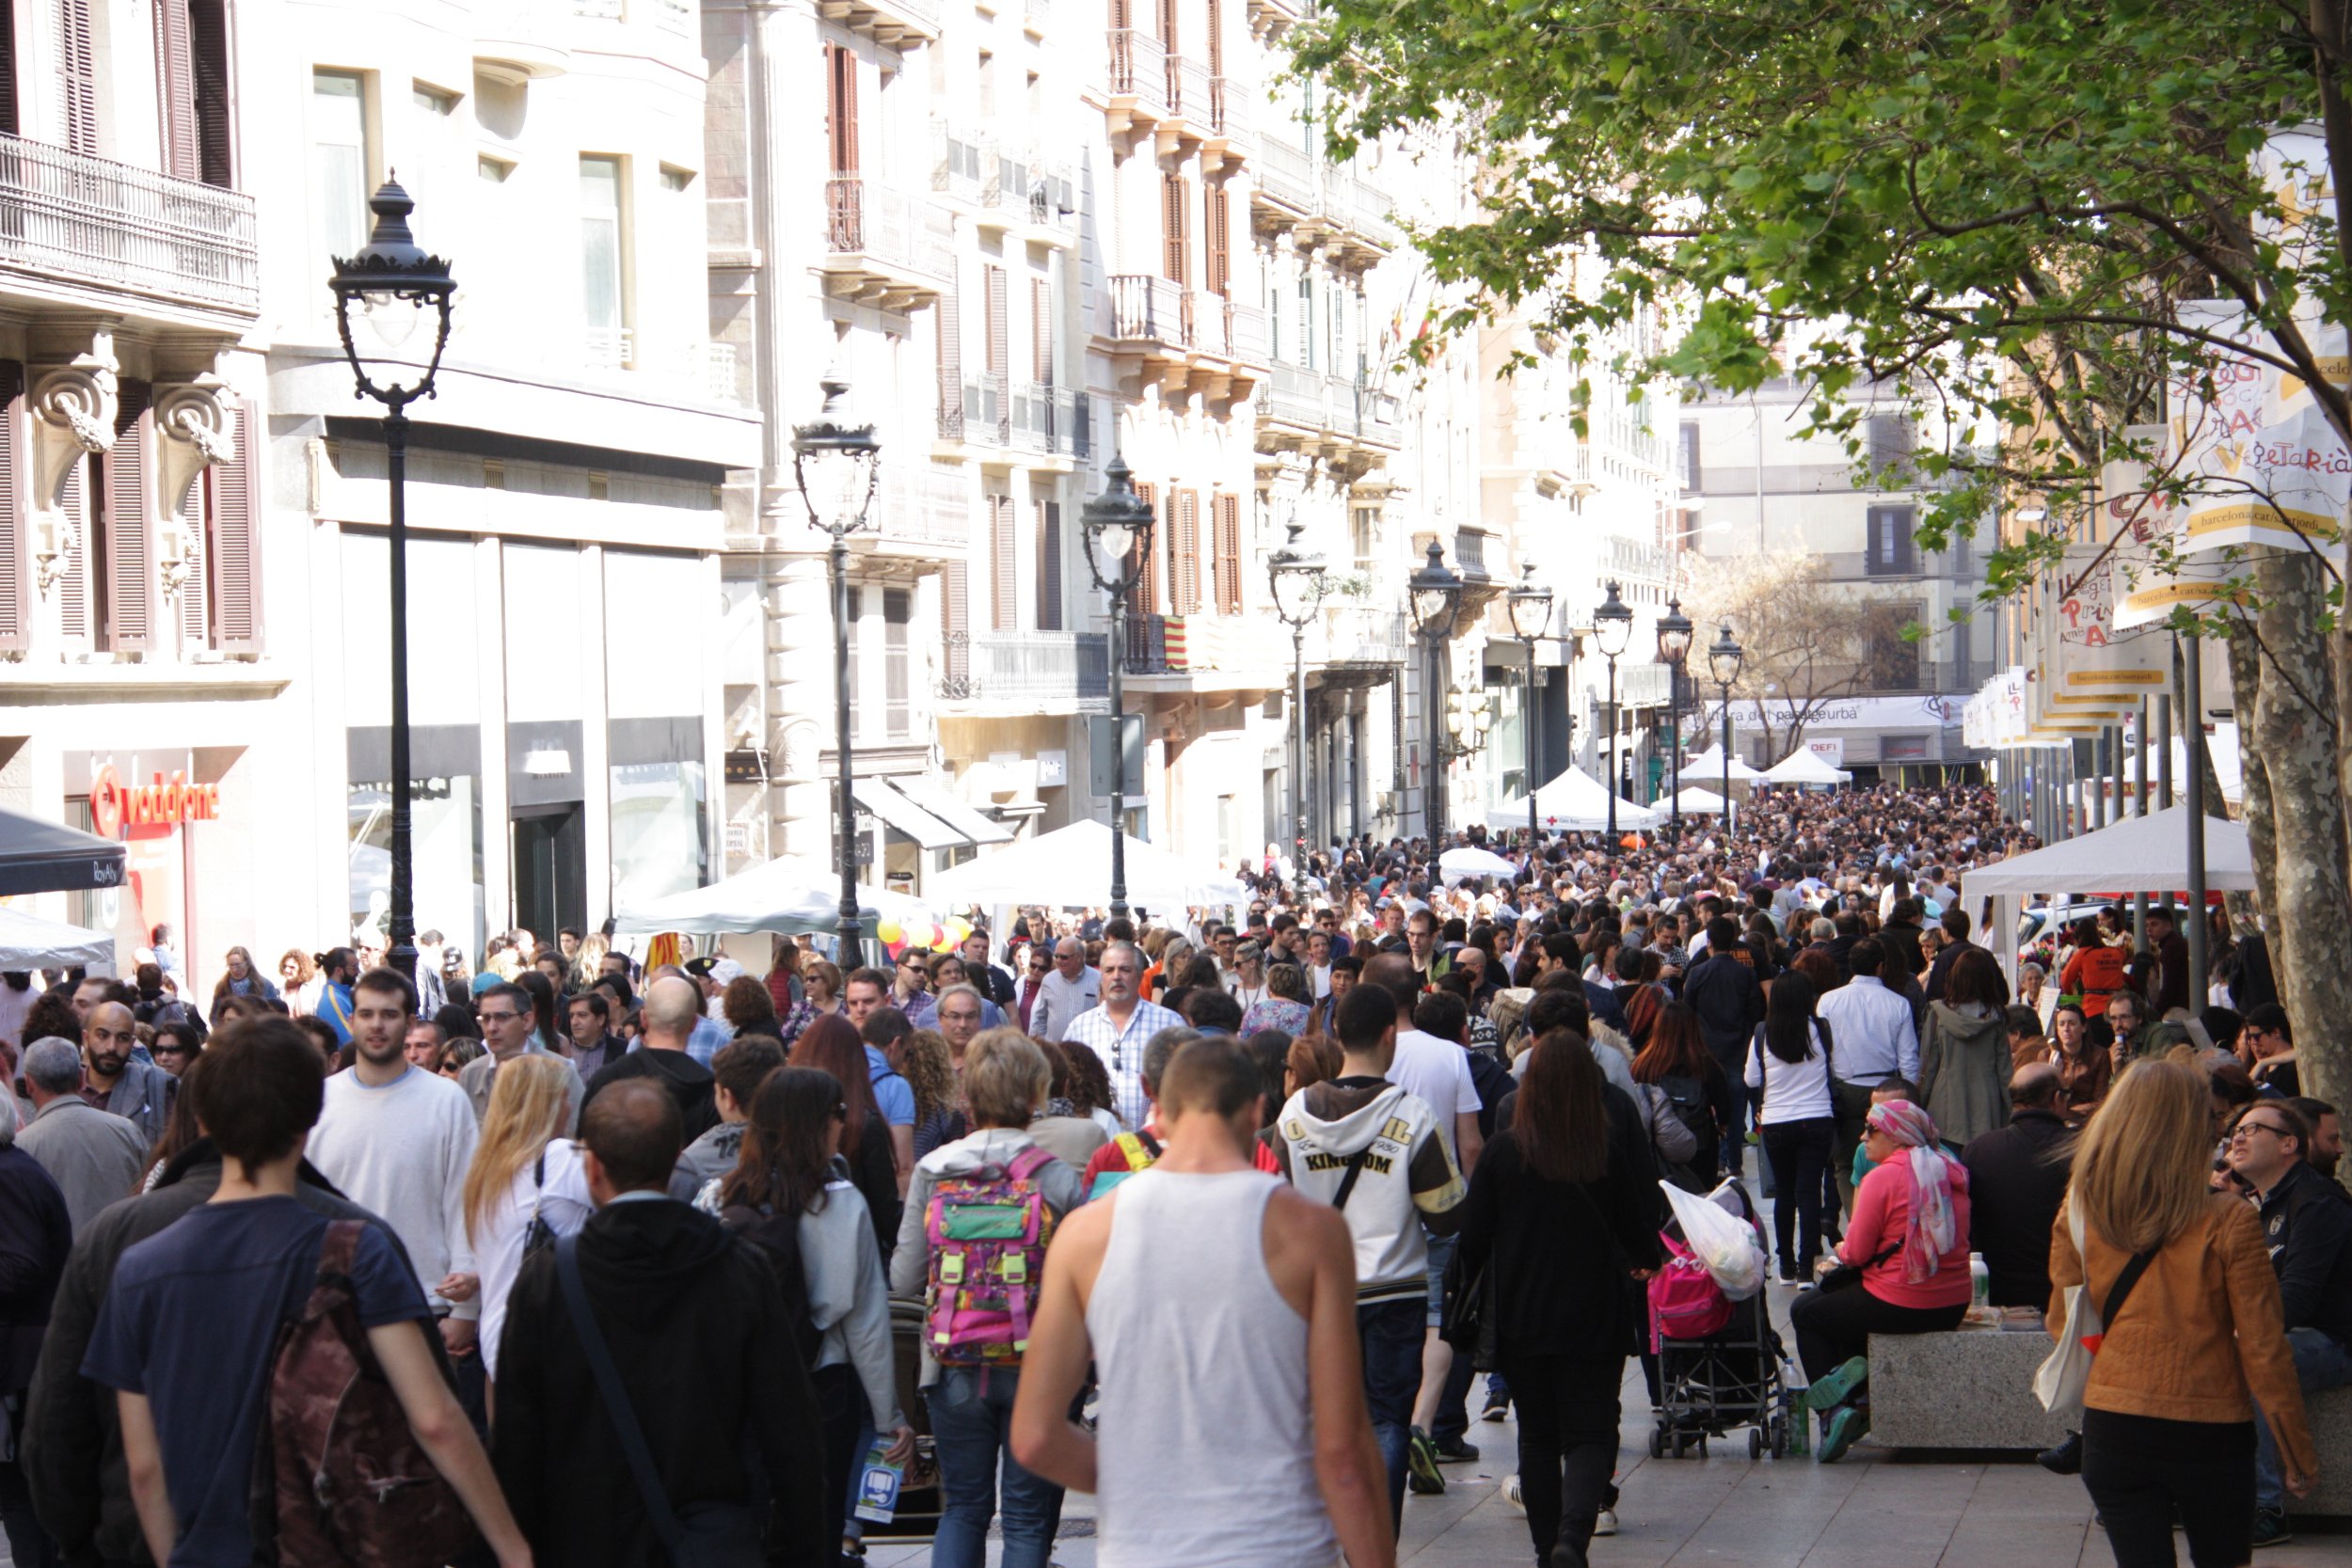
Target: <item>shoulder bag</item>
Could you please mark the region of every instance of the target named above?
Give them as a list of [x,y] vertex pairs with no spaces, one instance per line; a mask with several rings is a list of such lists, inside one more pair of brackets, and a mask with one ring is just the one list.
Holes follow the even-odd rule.
[[649,1519],[674,1568],[756,1568],[764,1560],[760,1516],[749,1504],[701,1503],[678,1512],[669,1500],[645,1438],[586,1294],[578,1261],[578,1234],[558,1239],[554,1252],[562,1292],[607,1413]]
[[2090,1298],[2084,1222],[2079,1209],[2069,1203],[2069,1229],[2085,1277],[2083,1283],[2066,1289],[2066,1321],[2055,1348],[2037,1371],[2033,1389],[2045,1409],[2078,1430],[2083,1417],[2089,1375],[2106,1325],[2120,1313],[2133,1289],[2155,1255],[2154,1249],[2135,1254],[2119,1275],[2103,1308]]

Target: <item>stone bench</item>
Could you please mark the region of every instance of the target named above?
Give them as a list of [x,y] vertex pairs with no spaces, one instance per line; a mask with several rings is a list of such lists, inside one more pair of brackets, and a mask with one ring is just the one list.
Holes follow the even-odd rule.
[[[2039,1451],[2062,1440],[2065,1427],[2042,1409],[2032,1389],[2034,1374],[2053,1346],[2047,1334],[1965,1329],[1931,1335],[1872,1337],[1868,1347],[1871,1427],[1867,1443],[1888,1449]],[[2317,1391],[2306,1396],[2307,1418],[2322,1463],[2316,1483],[2309,1497],[2290,1500],[2291,1513],[2312,1515],[2352,1515],[2352,1387]]]

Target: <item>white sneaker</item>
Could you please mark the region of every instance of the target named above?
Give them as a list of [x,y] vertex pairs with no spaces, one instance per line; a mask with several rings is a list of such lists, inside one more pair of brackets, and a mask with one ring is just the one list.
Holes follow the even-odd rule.
[[1597,1537],[1603,1536],[1613,1536],[1618,1533],[1619,1527],[1617,1517],[1613,1509],[1604,1507],[1597,1512],[1593,1534]]
[[1524,1506],[1520,1476],[1516,1472],[1504,1478],[1502,1484],[1502,1495],[1508,1507],[1524,1513]]

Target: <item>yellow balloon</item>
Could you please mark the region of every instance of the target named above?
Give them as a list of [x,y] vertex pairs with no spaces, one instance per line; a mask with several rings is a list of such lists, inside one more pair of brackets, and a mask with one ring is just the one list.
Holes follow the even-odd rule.
[[972,927],[969,922],[961,917],[950,917],[946,927],[947,934],[952,944],[960,945],[971,935]]
[[900,925],[896,920],[883,919],[877,925],[876,935],[885,943],[897,942],[902,939],[903,933]]

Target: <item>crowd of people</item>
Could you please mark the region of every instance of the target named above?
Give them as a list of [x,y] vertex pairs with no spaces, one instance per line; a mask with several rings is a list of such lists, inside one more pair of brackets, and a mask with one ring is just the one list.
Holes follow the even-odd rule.
[[[1981,788],[1773,792],[1679,840],[1496,842],[1514,876],[1451,880],[1425,842],[1354,843],[1254,874],[1247,906],[1130,916],[1029,909],[942,952],[906,944],[844,970],[811,938],[775,940],[765,974],[721,955],[644,968],[602,933],[501,934],[480,958],[426,931],[415,980],[359,947],[284,955],[274,980],[237,947],[201,1006],[154,960],[125,981],[76,974],[0,977],[0,1046],[20,1093],[0,1098],[0,1511],[17,1564],[395,1561],[834,1563],[861,1555],[860,1500],[937,1487],[939,1568],[980,1568],[993,1528],[1005,1568],[1046,1568],[1069,1488],[1097,1494],[1104,1564],[1391,1563],[1408,1493],[1442,1493],[1448,1466],[1479,1459],[1471,1417],[1518,1418],[1517,1491],[1538,1568],[1578,1568],[1615,1524],[1620,1397],[1629,1359],[1656,1373],[1647,1288],[1680,1239],[1664,1191],[1760,1181],[1772,1199],[1769,1247],[1825,1462],[1869,1430],[1868,1338],[1954,1329],[1974,1307],[2052,1313],[2083,1285],[2108,1313],[2078,1442],[2044,1459],[2081,1472],[2122,1564],[2169,1562],[2176,1512],[2201,1566],[2288,1536],[2284,1504],[2315,1472],[2301,1392],[2352,1381],[2352,1201],[2337,1184],[2338,1115],[2303,1088],[2260,937],[2216,916],[2215,967],[2195,986],[2169,909],[2086,914],[2015,972],[1960,896],[1963,873],[2033,844]],[[324,1387],[381,1395],[312,1433]],[[411,1556],[366,1557],[369,1532],[399,1532]]]

